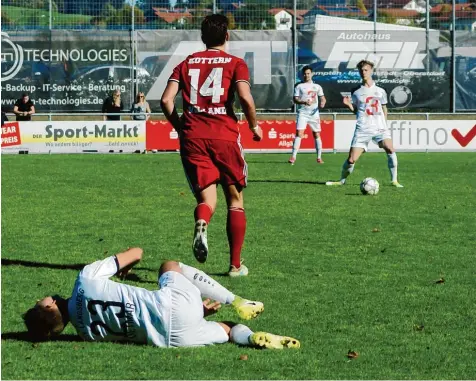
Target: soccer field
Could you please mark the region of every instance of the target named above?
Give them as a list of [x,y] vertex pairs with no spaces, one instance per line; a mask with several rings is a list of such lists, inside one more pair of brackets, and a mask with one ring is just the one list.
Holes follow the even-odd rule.
[[[218,209],[209,226],[210,257],[205,265],[197,264],[191,252],[194,203],[177,154],[133,155],[2,155],[2,379],[438,379],[474,379],[476,375],[475,351],[476,313],[475,293],[476,283],[476,155],[472,153],[399,153],[399,181],[406,187],[398,190],[390,186],[385,153],[364,154],[345,187],[325,187],[325,180],[338,180],[345,154],[324,154],[325,165],[317,165],[312,154],[300,154],[295,166],[287,165],[288,154],[248,154],[249,186],[244,193],[248,224],[243,255],[251,275],[239,279],[223,276],[228,268],[225,199],[220,195]],[[132,345],[80,342],[70,324],[58,341],[36,344],[27,341],[21,315],[38,299],[55,292],[68,298],[79,270],[84,265],[132,246],[144,247],[144,258],[126,283],[155,290],[159,264],[166,259],[179,260],[208,272],[232,291],[247,298],[264,301],[266,311],[256,319],[245,323],[252,329],[294,336],[302,342],[300,351],[263,351],[229,345],[188,349],[165,349]],[[362,196],[359,190],[360,180],[371,175],[381,182],[378,196]],[[230,308],[223,307],[215,320],[238,320]],[[358,358],[348,359],[348,350],[358,352]]]

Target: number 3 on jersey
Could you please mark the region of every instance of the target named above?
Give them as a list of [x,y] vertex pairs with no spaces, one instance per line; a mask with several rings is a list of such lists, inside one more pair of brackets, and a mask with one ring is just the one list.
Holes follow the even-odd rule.
[[198,92],[204,97],[212,97],[211,102],[214,103],[220,103],[220,97],[224,94],[225,90],[222,86],[223,68],[219,67],[211,69],[212,70],[198,91],[199,83],[200,73],[200,69],[189,69],[189,75],[191,78],[190,86],[191,84],[190,97],[190,103],[194,105],[198,103]]
[[379,99],[374,97],[367,97],[365,101],[366,105],[366,111],[367,115],[378,115],[380,114],[379,107]]

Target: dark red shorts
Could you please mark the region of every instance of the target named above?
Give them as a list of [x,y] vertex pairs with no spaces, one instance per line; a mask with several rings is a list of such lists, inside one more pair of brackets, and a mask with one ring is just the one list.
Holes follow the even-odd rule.
[[242,188],[246,187],[247,181],[247,165],[244,159],[244,153],[239,140],[236,142],[223,140],[209,139],[188,139],[181,142],[180,152],[185,173],[192,191],[196,194],[214,183],[220,183],[225,186],[230,185],[236,185]]

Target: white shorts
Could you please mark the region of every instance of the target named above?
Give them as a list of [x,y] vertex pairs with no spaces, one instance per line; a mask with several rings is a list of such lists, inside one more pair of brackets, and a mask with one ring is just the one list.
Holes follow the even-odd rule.
[[167,288],[171,293],[170,327],[168,327],[168,347],[179,347],[200,346],[225,343],[229,340],[228,336],[223,327],[215,321],[205,321],[204,316],[203,307],[201,294],[198,288],[194,285],[180,273],[173,271],[168,271],[160,276],[159,283],[161,290]]
[[355,130],[351,145],[351,147],[356,148],[363,148],[366,152],[368,149],[368,145],[371,140],[376,144],[377,144],[386,139],[391,139],[391,133],[387,130],[380,132],[375,133],[373,132],[364,132]]
[[305,130],[307,125],[309,125],[312,131],[315,132],[321,132],[320,119],[313,116],[298,114],[296,126],[297,131],[298,130]]

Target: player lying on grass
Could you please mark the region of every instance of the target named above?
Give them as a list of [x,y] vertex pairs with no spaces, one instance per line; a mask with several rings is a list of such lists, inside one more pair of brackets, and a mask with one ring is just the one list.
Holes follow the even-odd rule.
[[404,187],[398,182],[397,175],[397,169],[398,165],[397,156],[392,141],[390,132],[387,123],[387,95],[384,89],[376,85],[372,78],[374,66],[373,62],[365,60],[361,60],[357,65],[362,81],[361,87],[353,91],[351,97],[344,97],[343,102],[347,108],[356,114],[357,122],[348,157],[344,163],[341,176],[341,180],[337,182],[327,182],[326,185],[344,185],[348,176],[353,172],[355,164],[363,152],[367,151],[368,145],[371,140],[375,142],[380,148],[384,149],[387,155],[388,168],[390,172],[392,185],[399,188]]
[[[126,251],[88,265],[78,274],[71,298],[65,299],[55,296],[48,296],[39,301],[22,317],[33,340],[46,340],[60,334],[70,321],[82,339],[89,341],[119,341],[153,345],[160,347],[181,347],[198,346],[223,343],[230,341],[240,345],[261,348],[281,349],[286,348],[299,348],[300,344],[296,339],[263,332],[252,332],[246,325],[227,322],[206,321],[204,317],[216,313],[222,303],[231,305],[242,319],[249,320],[259,315],[264,309],[263,303],[248,300],[233,294],[203,272],[179,262],[167,261],[161,265],[158,282],[161,289],[153,291],[116,282],[109,279],[113,275],[123,275],[128,273],[133,266],[141,260],[143,251],[139,248],[131,248]],[[202,302],[202,297],[208,298]]]

